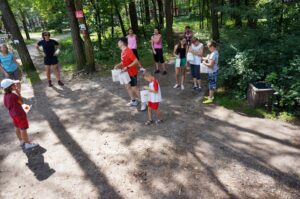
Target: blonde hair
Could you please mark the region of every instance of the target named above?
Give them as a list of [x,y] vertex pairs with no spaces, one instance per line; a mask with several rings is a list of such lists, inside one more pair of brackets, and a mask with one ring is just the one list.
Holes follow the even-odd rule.
[[149,71],[145,71],[143,76],[146,77],[152,77],[154,75]]

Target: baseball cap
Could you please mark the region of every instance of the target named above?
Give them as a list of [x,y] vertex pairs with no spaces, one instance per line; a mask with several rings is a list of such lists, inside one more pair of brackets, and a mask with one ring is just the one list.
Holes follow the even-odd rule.
[[5,89],[16,83],[20,83],[20,81],[19,80],[5,79],[1,81],[1,86],[4,90]]

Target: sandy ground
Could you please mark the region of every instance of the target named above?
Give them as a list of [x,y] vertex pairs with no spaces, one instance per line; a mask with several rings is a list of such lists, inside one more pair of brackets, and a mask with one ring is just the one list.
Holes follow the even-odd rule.
[[[204,93],[194,93],[188,85],[184,91],[172,88],[174,81],[172,66],[169,66],[169,74],[165,76],[157,75],[160,82],[164,100],[161,106],[165,119],[163,124],[148,127],[143,124],[147,119],[146,114],[125,106],[129,98],[121,86],[112,82],[110,77],[105,78],[95,77],[88,80],[79,78],[71,79],[65,78],[66,86],[62,88],[58,87],[48,88],[45,79],[41,64],[42,60],[31,45],[30,52],[41,72],[42,83],[31,86],[27,81],[23,86],[23,93],[27,103],[33,105],[32,110],[28,115],[30,122],[29,132],[32,139],[41,145],[38,149],[31,151],[22,151],[18,144],[9,116],[4,107],[0,106],[0,199],[52,198],[91,199],[97,198],[106,199],[129,198],[153,199],[248,198],[300,198],[300,127],[283,122],[249,117],[214,105],[204,106],[199,102]],[[0,94],[0,104],[4,95]],[[140,81],[141,85],[147,83]]]

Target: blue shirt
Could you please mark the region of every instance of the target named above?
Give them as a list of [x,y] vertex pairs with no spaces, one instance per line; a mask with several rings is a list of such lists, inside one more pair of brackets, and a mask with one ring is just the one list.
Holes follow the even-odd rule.
[[13,71],[17,70],[17,65],[14,61],[14,57],[13,53],[10,52],[6,55],[2,55],[4,54],[0,53],[0,63],[6,72],[10,73],[11,72],[15,72]]

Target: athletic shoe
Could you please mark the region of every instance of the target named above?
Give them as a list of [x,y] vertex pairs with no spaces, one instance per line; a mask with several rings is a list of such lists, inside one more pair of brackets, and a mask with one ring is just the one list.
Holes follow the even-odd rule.
[[203,104],[209,104],[213,103],[213,100],[215,99],[211,98],[206,99],[208,100],[203,101]]
[[198,87],[197,91],[198,90],[200,93],[202,91],[202,87]]
[[174,89],[179,88],[179,85],[177,84],[175,84],[173,88],[176,88]]
[[160,73],[160,70],[157,69],[157,71],[156,69],[154,73],[156,74]]
[[25,143],[23,140],[19,140],[19,143],[20,147],[23,147]]
[[58,83],[59,86],[64,86],[64,83],[63,82],[59,80]]
[[141,72],[145,72],[147,70],[143,67],[141,67],[140,70]]
[[167,72],[165,71],[161,74],[166,75],[167,75]]
[[145,126],[146,124],[147,126],[153,124],[153,120],[147,120],[149,121],[145,122]]
[[154,123],[159,124],[163,122],[163,120],[162,120],[156,120],[156,122]]
[[48,86],[51,87],[53,87],[52,81],[50,79],[48,82]]
[[38,146],[38,144],[32,143],[25,143],[25,147],[24,147],[26,150],[31,149]]
[[184,85],[181,85],[181,90],[184,90]]
[[138,105],[138,101],[136,100],[133,101],[132,99],[127,105],[127,106],[136,107]]
[[141,110],[142,112],[147,110],[147,105],[144,101],[142,104],[141,102]]
[[[211,98],[209,96],[204,96],[205,101],[206,100]],[[212,98],[213,100],[214,98],[215,97]]]
[[198,87],[197,86],[193,86],[193,90],[197,91],[198,89]]

